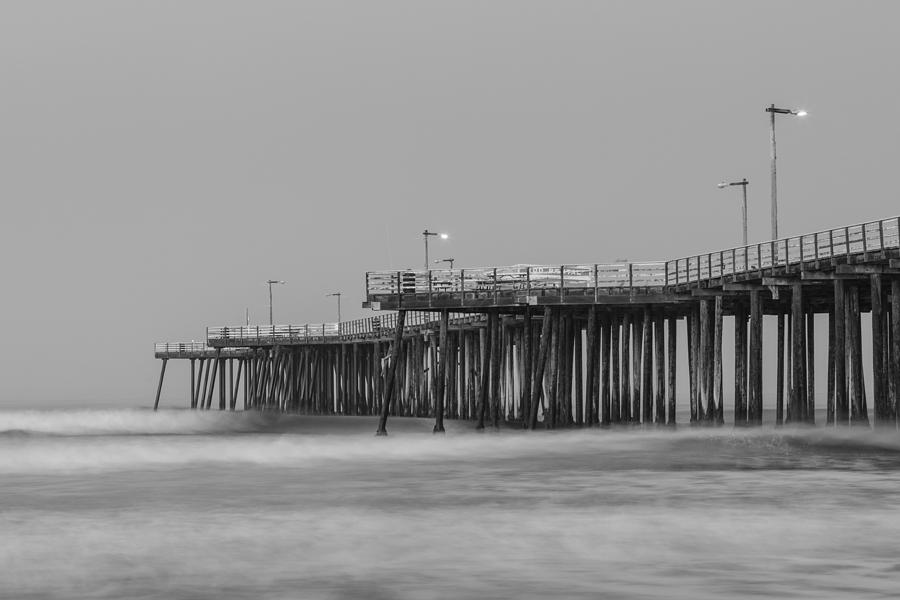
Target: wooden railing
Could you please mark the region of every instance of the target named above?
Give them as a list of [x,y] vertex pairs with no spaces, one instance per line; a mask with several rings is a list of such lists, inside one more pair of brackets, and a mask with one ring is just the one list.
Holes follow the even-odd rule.
[[208,346],[206,342],[191,342],[175,343],[169,342],[167,343],[158,343],[154,344],[154,350],[155,354],[187,354],[210,353],[221,352],[222,354],[237,353],[240,349],[225,348],[221,349]]
[[[389,337],[397,326],[397,313],[388,313],[370,317],[348,321],[327,323],[295,325],[272,325],[229,327],[207,327],[207,343],[236,342],[249,345],[260,343],[313,343],[327,341],[339,341],[380,337]],[[404,324],[406,332],[419,327],[438,326],[440,317],[440,312],[416,312],[407,313]],[[483,320],[483,315],[472,315],[464,313],[450,313],[450,325],[457,325]]]
[[492,293],[516,291],[528,294],[541,291],[574,289],[591,290],[664,287],[666,281],[665,262],[643,262],[639,263],[621,262],[621,263],[550,265],[519,265],[504,267],[461,269],[382,271],[366,272],[367,296],[417,294],[435,295],[440,294]]
[[709,253],[673,260],[666,263],[667,285],[671,286],[712,280],[727,276],[757,272],[778,267],[798,266],[813,261],[867,254],[900,247],[900,216],[887,219],[859,224]]
[[900,247],[900,216],[864,223],[661,262],[576,264],[564,265],[526,265],[465,269],[374,271],[366,273],[367,297],[415,295],[428,298],[458,293],[462,297],[514,292],[547,294],[557,289],[562,296],[566,290],[579,289],[597,295],[618,290],[659,289],[717,279],[725,276],[756,272],[777,267],[802,265],[811,261],[866,254]]

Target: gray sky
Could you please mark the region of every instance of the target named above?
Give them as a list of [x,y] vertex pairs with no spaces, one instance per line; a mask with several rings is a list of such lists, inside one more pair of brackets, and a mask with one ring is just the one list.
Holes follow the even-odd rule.
[[151,402],[159,363],[152,358],[153,341],[202,340],[207,325],[242,324],[247,306],[254,322],[268,322],[266,278],[288,280],[275,294],[277,322],[334,321],[336,303],[324,293],[342,290],[344,318],[363,317],[364,271],[421,265],[423,228],[450,231],[452,240],[432,243],[432,258],[455,257],[459,266],[664,259],[735,245],[740,241],[739,190],[717,190],[719,180],[750,178],[750,239],[768,239],[769,104],[809,110],[807,119],[781,118],[778,124],[780,229],[786,236],[900,214],[894,172],[900,161],[900,82],[898,76],[900,4],[889,2],[675,2],[475,1],[433,2],[5,1],[0,6],[0,198],[0,251],[3,281],[0,406],[114,404],[129,406]]

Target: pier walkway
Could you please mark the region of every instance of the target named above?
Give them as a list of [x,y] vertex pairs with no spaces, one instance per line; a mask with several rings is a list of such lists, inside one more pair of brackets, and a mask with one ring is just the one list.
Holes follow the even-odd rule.
[[[659,262],[534,265],[464,269],[379,271],[366,273],[366,308],[397,311],[343,323],[209,328],[203,345],[157,345],[156,356],[163,360],[157,404],[168,359],[188,359],[191,363],[191,407],[210,408],[218,372],[219,408],[234,407],[242,390],[244,407],[321,414],[381,414],[381,433],[389,414],[434,417],[436,431],[443,430],[443,418],[474,419],[479,427],[507,423],[529,428],[577,425],[675,425],[678,360],[687,358],[690,422],[724,422],[722,342],[726,316],[734,330],[734,389],[728,392],[736,426],[762,423],[763,317],[774,318],[778,339],[767,355],[774,362],[776,423],[814,423],[817,399],[815,370],[827,368],[827,424],[869,423],[871,398],[875,425],[896,427],[900,384],[900,216],[782,239]],[[861,313],[871,313],[873,389],[867,394],[862,360]],[[828,353],[816,359],[816,349],[817,315],[827,315]],[[194,361],[200,361],[200,378],[195,377]]]

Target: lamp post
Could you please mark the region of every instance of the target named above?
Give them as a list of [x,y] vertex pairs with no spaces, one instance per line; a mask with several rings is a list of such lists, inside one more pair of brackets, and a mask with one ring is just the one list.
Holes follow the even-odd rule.
[[337,309],[338,323],[342,322],[341,321],[341,300],[342,292],[336,292],[325,295],[328,297],[337,297]]
[[743,246],[748,246],[747,211],[747,187],[749,183],[747,179],[745,178],[740,181],[727,183],[723,181],[717,185],[720,189],[732,186],[741,186],[743,190],[742,213]]
[[778,239],[777,210],[777,188],[776,181],[777,177],[776,160],[775,119],[775,114],[787,114],[802,117],[807,115],[806,110],[797,110],[778,108],[773,104],[764,110],[770,114],[771,132],[771,216],[772,240]]
[[432,232],[426,229],[422,233],[424,242],[425,250],[425,260],[424,267],[427,271],[429,268],[429,256],[428,241],[429,237],[434,236],[438,236],[445,241],[449,237],[447,233],[442,233]]
[[285,281],[277,280],[271,280],[271,279],[267,281],[269,294],[269,306],[270,326],[274,324],[273,315],[273,307],[272,284],[285,284]]
[[450,269],[453,269],[453,265],[455,260],[454,258],[446,258],[444,259],[438,259],[434,261],[435,264],[444,263],[448,263]]

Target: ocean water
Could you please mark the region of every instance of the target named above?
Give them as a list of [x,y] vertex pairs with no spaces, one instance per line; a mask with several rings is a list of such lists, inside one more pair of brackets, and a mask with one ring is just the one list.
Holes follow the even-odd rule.
[[896,597],[900,576],[900,434],[848,431],[682,427],[676,431],[602,430],[475,433],[469,423],[448,422],[447,434],[435,437],[427,420],[392,418],[387,439],[374,437],[375,420],[362,417],[306,417],[181,410],[0,411],[0,598],[323,598],[879,598]]

